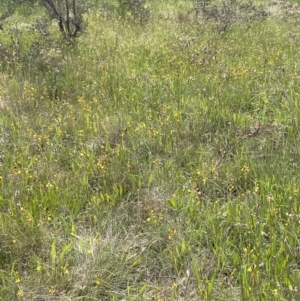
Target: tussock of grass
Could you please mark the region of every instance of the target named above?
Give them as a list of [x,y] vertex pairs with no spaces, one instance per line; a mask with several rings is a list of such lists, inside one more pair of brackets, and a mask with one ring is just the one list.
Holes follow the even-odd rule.
[[[192,4],[165,2],[162,8],[154,1],[146,7],[151,11],[150,19],[142,24],[131,15],[120,17],[114,9],[118,4],[102,6],[88,15],[89,23],[87,32],[72,46],[61,41],[55,26],[51,27],[51,35],[38,40],[39,35],[23,31],[17,53],[12,47],[2,66],[0,86],[0,207],[0,300],[273,300],[299,300],[299,182],[298,178],[299,154],[299,85],[298,52],[300,41],[294,17],[284,22],[273,17],[247,24],[238,22],[222,35],[211,22],[200,23],[191,12]],[[9,50],[8,31],[3,31],[5,46]],[[30,52],[39,46],[39,53],[35,58]]]

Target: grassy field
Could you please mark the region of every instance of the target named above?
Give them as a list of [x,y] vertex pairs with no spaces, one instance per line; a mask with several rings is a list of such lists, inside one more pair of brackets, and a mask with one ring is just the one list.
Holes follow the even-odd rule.
[[196,17],[193,1],[153,0],[146,4],[149,20],[139,20],[120,8],[117,1],[99,1],[86,17],[88,24],[86,32],[73,44],[66,44],[54,23],[49,27],[50,35],[41,36],[37,31],[13,30],[12,24],[29,23],[33,20],[19,14],[11,18],[0,34],[0,40],[8,55],[1,60],[0,90],[0,300],[46,301],[81,300],[223,301],[232,300],[300,300],[300,202],[299,179],[300,151],[300,35],[299,31],[300,15],[297,10],[273,13],[275,6],[269,7],[273,15],[255,20],[239,20],[224,30],[215,21]]

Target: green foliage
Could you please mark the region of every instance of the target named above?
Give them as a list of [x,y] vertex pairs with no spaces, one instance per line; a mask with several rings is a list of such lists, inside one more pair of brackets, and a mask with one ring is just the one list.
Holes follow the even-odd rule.
[[[48,15],[48,19],[55,19],[58,25],[59,29],[63,35],[67,40],[78,37],[79,33],[83,32],[87,25],[86,21],[84,21],[83,14],[87,12],[89,2],[80,0],[64,0],[66,1],[48,0],[35,1],[31,0],[19,0],[15,1],[5,0],[0,1],[1,7],[0,22],[2,22],[1,27],[3,31],[3,25],[5,20],[15,14],[24,17],[35,13],[37,8],[39,10],[43,8],[45,9]],[[43,20],[43,28],[47,24],[47,20]]]
[[[198,20],[191,13],[191,1],[151,2],[151,20],[140,26],[127,17],[121,19],[103,6],[85,14],[90,23],[85,34],[79,36],[76,43],[66,43],[55,22],[44,25],[42,9],[20,21],[21,10],[9,18],[0,36],[2,42],[0,96],[0,299],[7,300],[53,299],[108,300],[299,300],[299,174],[299,72],[297,63],[300,42],[295,15],[282,18],[273,13],[263,21],[241,19],[230,24],[222,36],[216,28],[217,21]],[[268,5],[266,11],[274,11]]]
[[120,15],[124,18],[129,15],[132,15],[142,23],[143,23],[149,19],[150,15],[150,11],[149,9],[145,7],[147,0],[118,0],[118,11]]
[[33,5],[34,1],[30,0],[1,0],[0,3],[0,29],[3,30],[3,26],[5,22],[6,19],[10,17],[17,11],[25,11],[33,7]]

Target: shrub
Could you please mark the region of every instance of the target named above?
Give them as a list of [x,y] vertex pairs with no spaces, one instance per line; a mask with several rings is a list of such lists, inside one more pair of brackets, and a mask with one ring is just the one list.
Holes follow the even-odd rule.
[[[84,20],[83,15],[87,10],[88,1],[80,0],[40,0],[39,3],[43,8],[45,8],[50,18],[58,20],[58,25],[61,32],[62,32],[66,39],[75,38],[79,35],[78,34],[84,30],[87,24]],[[7,0],[3,0],[1,3],[0,26],[1,30],[5,20],[12,15],[13,15],[16,10],[21,7],[24,7],[35,4],[35,0],[19,0],[15,1]]]
[[74,0],[63,0],[65,1],[57,0],[41,0],[41,4],[46,8],[50,16],[58,20],[59,29],[64,35],[67,39],[76,38],[80,32],[82,32],[86,26],[86,23],[83,18],[83,13],[87,11],[87,6],[86,1]]
[[197,17],[201,17],[205,21],[211,20],[216,23],[218,29],[222,32],[224,32],[230,28],[232,24],[242,21],[246,21],[250,22],[259,19],[264,19],[269,15],[263,6],[257,6],[252,3],[252,1],[248,1],[228,0],[229,1],[223,0],[219,3],[213,3],[209,0],[196,0],[195,9]]

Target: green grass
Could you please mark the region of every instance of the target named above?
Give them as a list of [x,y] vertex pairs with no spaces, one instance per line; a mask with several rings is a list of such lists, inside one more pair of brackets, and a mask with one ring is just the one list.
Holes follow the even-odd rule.
[[[300,103],[299,54],[300,38],[295,19],[289,18],[285,21],[272,17],[247,24],[241,22],[233,25],[225,34],[221,34],[212,23],[197,24],[191,15],[184,14],[193,4],[168,0],[162,7],[156,0],[148,4],[152,14],[148,22],[141,25],[130,17],[120,18],[113,9],[97,10],[87,15],[89,26],[76,45],[65,45],[54,23],[51,29],[51,36],[40,39],[37,33],[25,32],[18,36],[18,46],[10,46],[11,58],[2,63],[0,86],[1,103],[0,118],[0,300],[298,300],[300,288],[299,223],[300,219],[299,186],[299,125]],[[12,45],[7,29],[0,33],[5,47]],[[31,55],[35,46],[42,50],[37,57]]]

